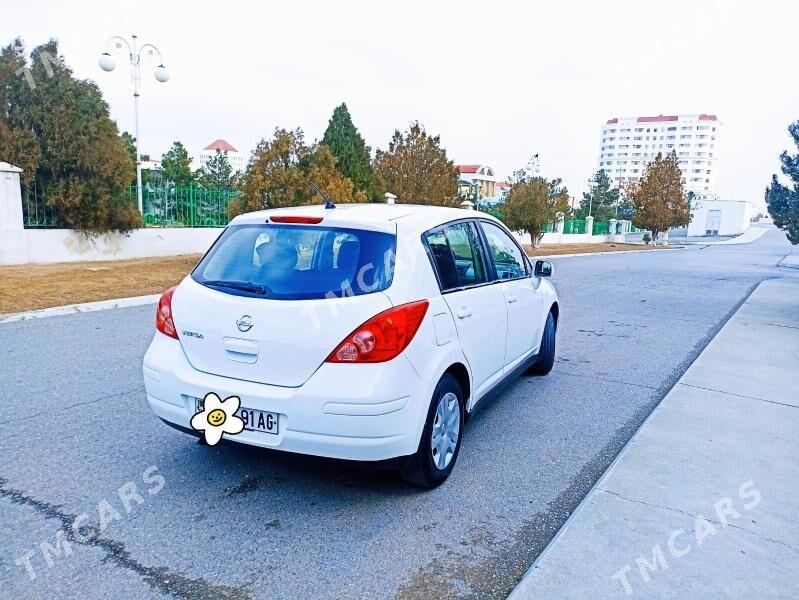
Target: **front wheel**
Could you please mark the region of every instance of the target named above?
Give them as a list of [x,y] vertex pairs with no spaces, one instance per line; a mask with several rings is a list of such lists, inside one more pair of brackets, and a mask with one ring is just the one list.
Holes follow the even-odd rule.
[[451,473],[457,459],[461,442],[465,410],[465,404],[462,391],[456,379],[448,373],[441,378],[433,394],[418,450],[410,459],[406,466],[401,472],[402,476],[408,483],[427,488],[434,488],[444,482]]
[[547,317],[537,360],[528,370],[526,374],[539,375],[545,375],[549,373],[554,365],[556,342],[556,326],[553,315],[550,311]]

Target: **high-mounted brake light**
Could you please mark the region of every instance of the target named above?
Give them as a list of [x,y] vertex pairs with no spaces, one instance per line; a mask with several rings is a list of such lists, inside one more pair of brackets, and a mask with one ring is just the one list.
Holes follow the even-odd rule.
[[375,363],[388,361],[399,355],[412,341],[426,313],[429,304],[427,300],[423,300],[401,305],[382,312],[365,322],[348,336],[344,340],[327,358],[325,362],[344,363],[348,362],[361,363]]
[[176,285],[163,293],[159,300],[156,318],[156,326],[157,330],[166,335],[175,339],[178,339],[177,331],[173,320],[171,304],[172,297],[176,287]]
[[276,215],[274,216],[270,216],[269,220],[274,223],[284,223],[307,224],[317,224],[322,222],[323,217],[304,216],[280,216]]

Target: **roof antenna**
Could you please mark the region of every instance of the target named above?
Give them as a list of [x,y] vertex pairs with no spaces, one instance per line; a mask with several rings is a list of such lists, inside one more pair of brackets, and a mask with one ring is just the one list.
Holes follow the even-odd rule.
[[335,205],[312,181],[308,181],[312,187],[325,201],[325,209],[335,209],[336,207]]

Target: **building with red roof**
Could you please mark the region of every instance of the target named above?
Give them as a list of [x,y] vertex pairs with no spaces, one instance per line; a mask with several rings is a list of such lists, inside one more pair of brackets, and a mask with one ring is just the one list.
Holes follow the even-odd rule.
[[221,138],[212,142],[206,146],[199,152],[197,160],[194,166],[198,169],[204,166],[210,159],[214,157],[218,150],[226,154],[229,162],[234,172],[242,172],[245,168],[245,158],[234,146],[227,141]]
[[479,194],[481,198],[495,198],[497,193],[496,186],[496,178],[494,169],[486,165],[474,164],[466,164],[464,165],[456,165],[459,175],[459,187],[462,195],[472,193],[472,188],[479,185]]

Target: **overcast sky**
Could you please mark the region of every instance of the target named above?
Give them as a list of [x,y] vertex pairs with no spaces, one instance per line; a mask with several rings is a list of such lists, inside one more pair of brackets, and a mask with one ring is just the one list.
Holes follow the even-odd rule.
[[144,152],[158,157],[175,139],[184,142],[192,154],[220,136],[247,154],[261,137],[269,137],[276,126],[302,128],[310,142],[321,137],[334,106],[344,100],[369,146],[385,148],[394,129],[419,119],[430,132],[438,134],[454,162],[489,164],[504,177],[539,153],[543,176],[564,178],[571,194],[580,194],[597,164],[600,125],[610,117],[686,113],[716,113],[724,124],[719,143],[718,193],[725,198],[748,199],[762,207],[763,188],[778,167],[778,154],[791,146],[786,126],[799,118],[799,79],[797,73],[799,6],[798,1],[680,0],[652,2],[633,0],[525,2],[362,1],[224,2],[116,2],[12,2],[4,6],[0,40],[3,45],[20,35],[30,48],[54,36],[76,76],[97,80],[121,129],[133,131],[133,107],[128,70],[122,56],[114,73],[102,73],[96,61],[109,36],[135,34],[159,47],[172,77],[167,84],[158,84],[147,69],[143,74],[140,132]]

